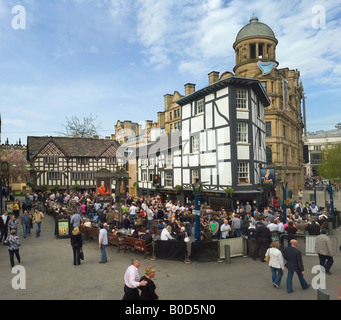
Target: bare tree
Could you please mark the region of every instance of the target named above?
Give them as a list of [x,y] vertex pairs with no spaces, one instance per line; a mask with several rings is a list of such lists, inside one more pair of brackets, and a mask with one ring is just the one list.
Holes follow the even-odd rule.
[[97,120],[97,115],[95,118],[91,113],[90,116],[86,117],[83,118],[83,122],[81,122],[81,121],[78,117],[74,116],[73,115],[71,119],[66,118],[67,123],[62,125],[66,128],[66,133],[62,133],[66,136],[69,137],[88,138],[92,138],[97,135],[98,135],[98,131],[100,128],[101,124],[95,125],[93,121]]

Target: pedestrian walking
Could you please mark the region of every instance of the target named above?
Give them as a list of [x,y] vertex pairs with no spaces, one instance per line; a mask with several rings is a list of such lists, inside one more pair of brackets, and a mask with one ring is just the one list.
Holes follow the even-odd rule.
[[280,286],[283,275],[283,272],[285,268],[284,265],[284,261],[282,253],[279,249],[279,242],[277,241],[273,241],[270,246],[270,247],[267,251],[265,256],[269,256],[269,265],[271,270],[272,278],[272,282],[274,287],[279,288]]
[[330,240],[329,234],[327,229],[322,229],[321,234],[316,237],[315,247],[315,251],[318,255],[320,263],[321,266],[324,267],[325,271],[327,274],[331,274],[330,270],[334,262],[333,258],[335,255],[335,251],[333,247],[331,239]]
[[36,236],[37,238],[40,237],[41,229],[41,224],[44,217],[44,214],[36,208],[33,217],[33,222],[35,223],[36,231]]
[[298,276],[300,284],[302,289],[306,289],[310,287],[310,284],[307,283],[304,277],[304,268],[301,251],[298,248],[298,242],[295,238],[290,241],[291,246],[286,248],[283,253],[283,256],[287,262],[286,262],[285,266],[288,270],[286,285],[286,289],[288,293],[293,292],[293,288],[292,283],[294,272],[296,272]]
[[9,254],[10,258],[10,262],[12,269],[14,266],[14,253],[16,257],[19,264],[20,264],[21,260],[19,253],[20,240],[18,236],[16,234],[16,230],[12,229],[10,232],[10,234],[6,239],[4,242],[8,247]]
[[147,281],[145,280],[140,281],[140,278],[138,270],[138,269],[141,265],[140,260],[141,259],[136,258],[132,259],[132,263],[127,269],[124,275],[124,295],[122,300],[140,300],[140,296],[139,293],[138,288],[147,285]]
[[140,287],[141,293],[140,299],[143,300],[161,300],[158,296],[155,291],[156,287],[155,283],[153,282],[152,278],[154,278],[156,273],[156,269],[152,266],[151,265],[146,267],[145,271],[145,275],[141,277],[140,281],[147,281],[146,285]]
[[10,219],[8,224],[10,232],[13,230],[15,230],[15,234],[16,233],[19,226],[19,224],[18,220],[14,214],[13,214]]
[[81,235],[78,227],[75,227],[72,231],[71,238],[70,238],[73,251],[73,264],[76,265],[80,265],[81,263],[81,259],[82,241],[82,235]]
[[24,210],[23,215],[21,215],[21,224],[23,228],[24,239],[25,238],[27,237],[27,235],[31,235],[31,222],[32,218],[31,213],[28,213],[27,210]]
[[105,222],[104,224],[100,224],[99,239],[99,247],[101,251],[101,261],[100,259],[99,263],[105,263],[107,262],[106,247],[108,244],[107,230],[106,228],[107,224]]
[[7,238],[8,234],[8,226],[10,218],[7,211],[4,211],[3,215],[0,218],[0,231],[1,235],[0,238],[0,242],[2,242]]

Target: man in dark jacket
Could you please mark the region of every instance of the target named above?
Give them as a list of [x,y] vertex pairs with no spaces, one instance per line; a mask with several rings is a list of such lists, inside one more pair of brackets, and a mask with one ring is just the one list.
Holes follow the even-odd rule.
[[285,266],[288,270],[286,285],[287,292],[289,293],[293,292],[292,285],[292,281],[294,272],[296,272],[298,276],[302,289],[306,289],[310,287],[310,284],[307,284],[306,280],[304,278],[304,268],[303,264],[302,255],[298,248],[298,242],[295,238],[290,241],[291,246],[286,248],[283,253],[283,257],[287,260]]
[[272,241],[272,235],[270,230],[259,221],[257,224],[256,232],[252,235],[254,236],[256,240],[256,244],[253,255],[253,259],[256,260],[259,255],[263,263],[264,261],[265,254],[270,245]]

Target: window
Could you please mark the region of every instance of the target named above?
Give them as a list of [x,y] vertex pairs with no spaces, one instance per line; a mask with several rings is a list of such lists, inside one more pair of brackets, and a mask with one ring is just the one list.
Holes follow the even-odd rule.
[[271,164],[272,162],[272,149],[270,147],[266,147],[266,162],[267,164]]
[[238,183],[249,183],[249,168],[248,163],[240,162],[242,163],[238,163],[238,173],[237,171],[238,177]]
[[193,169],[192,172],[192,180],[194,184],[197,180],[198,178],[199,180],[199,170],[197,169]]
[[237,142],[248,142],[248,123],[244,122],[238,122],[237,125]]
[[174,119],[181,117],[180,116],[180,109],[176,109],[175,111],[174,109]]
[[58,162],[58,158],[56,157],[45,157],[44,159],[44,163],[47,164],[57,164]]
[[172,112],[169,112],[170,121],[172,121]]
[[89,158],[77,158],[77,164],[82,165],[88,165],[89,163]]
[[116,164],[117,163],[116,158],[112,157],[108,158],[106,158],[106,164],[110,165],[111,164]]
[[271,122],[266,122],[266,137],[271,137]]
[[149,180],[147,181],[153,181],[153,178],[155,174],[155,171],[153,170],[149,170]]
[[172,174],[170,173],[166,173],[165,176],[165,187],[172,187]]
[[147,181],[147,170],[143,170],[141,171],[142,181]]
[[61,175],[61,173],[59,172],[48,172],[48,179],[51,180],[55,180],[60,179]]
[[195,136],[191,136],[191,139],[190,152],[193,153],[199,152],[199,135],[193,135]]
[[204,101],[202,98],[200,101],[199,99],[196,103],[195,108],[195,115],[199,114],[204,112]]
[[170,124],[170,132],[174,131],[173,130],[173,124]]
[[247,103],[247,93],[248,93],[246,89],[237,89],[236,94],[236,108],[242,109],[246,109],[248,108]]
[[284,124],[283,127],[283,138],[286,138],[286,128]]
[[73,172],[71,176],[72,180],[93,180],[94,176],[95,175],[91,172]]
[[251,59],[255,59],[256,57],[256,45],[254,44],[250,44],[250,57]]

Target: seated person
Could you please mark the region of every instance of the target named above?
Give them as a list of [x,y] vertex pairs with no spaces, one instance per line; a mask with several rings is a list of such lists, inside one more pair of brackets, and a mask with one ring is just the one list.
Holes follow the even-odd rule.
[[160,238],[162,240],[170,240],[175,239],[171,236],[170,231],[171,233],[171,226],[168,226],[164,228],[161,233]]
[[184,241],[184,240],[186,236],[185,227],[181,227],[180,231],[177,236],[176,239],[178,241]]
[[151,243],[153,238],[151,233],[149,229],[146,229],[146,232],[140,236],[141,241],[142,240],[145,240],[147,245]]

